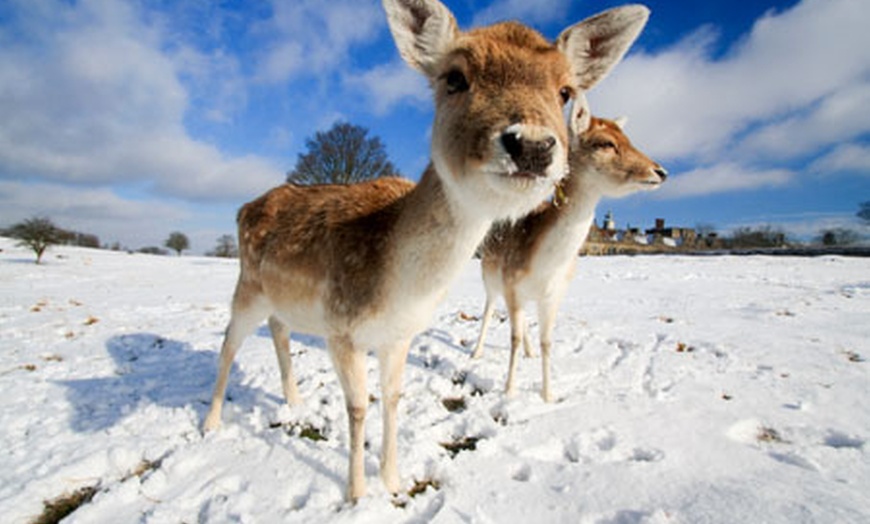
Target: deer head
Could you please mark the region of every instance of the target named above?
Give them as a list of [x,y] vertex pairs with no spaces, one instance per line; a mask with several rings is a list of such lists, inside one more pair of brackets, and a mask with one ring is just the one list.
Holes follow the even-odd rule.
[[562,108],[576,97],[585,108],[584,92],[602,79],[623,56],[646,22],[648,9],[635,5],[613,9],[567,28],[553,44],[534,30],[513,21],[461,32],[451,12],[437,0],[383,0],[391,30],[401,55],[406,62],[427,76],[435,94],[435,118],[432,134],[432,162],[447,191],[461,209],[493,219],[515,217],[525,214],[550,194],[554,186],[568,171],[568,135]]

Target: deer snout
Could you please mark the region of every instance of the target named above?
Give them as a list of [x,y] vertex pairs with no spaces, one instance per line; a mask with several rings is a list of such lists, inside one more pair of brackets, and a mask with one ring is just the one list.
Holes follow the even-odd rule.
[[533,139],[525,137],[518,126],[510,126],[500,137],[501,143],[520,173],[527,175],[543,176],[553,160],[553,152],[557,142],[555,137],[549,136],[538,139]]
[[660,165],[657,164],[653,169],[654,173],[659,177],[661,182],[663,182],[667,179],[668,173],[668,172],[665,168]]

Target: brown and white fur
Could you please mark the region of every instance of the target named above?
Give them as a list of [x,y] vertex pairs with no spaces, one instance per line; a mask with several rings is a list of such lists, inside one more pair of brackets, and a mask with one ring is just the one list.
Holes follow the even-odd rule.
[[569,155],[570,173],[562,183],[562,189],[552,202],[547,202],[519,221],[497,223],[486,237],[481,250],[481,264],[486,293],[486,301],[479,338],[472,354],[473,358],[481,358],[487,329],[498,296],[503,296],[508,310],[511,328],[511,355],[505,391],[507,395],[513,394],[519,344],[523,343],[526,356],[533,356],[523,308],[529,302],[537,303],[543,376],[541,396],[547,403],[552,400],[550,384],[550,361],[551,339],[557,312],[568,282],[573,276],[578,252],[585,240],[594,217],[595,208],[601,197],[620,197],[637,191],[657,188],[666,178],[668,172],[632,145],[621,129],[623,122],[606,120],[588,116],[588,109],[581,106],[578,112],[578,128],[586,130],[573,139]]
[[604,74],[618,62],[645,22],[648,12],[643,6],[620,7],[564,30],[556,45],[519,23],[505,23],[461,33],[449,10],[436,0],[383,0],[388,20],[402,58],[429,78],[435,96],[435,120],[432,131],[432,161],[417,185],[398,179],[384,179],[352,185],[280,186],[242,207],[238,217],[241,270],[232,304],[232,315],[221,351],[218,375],[204,430],[218,428],[229,371],[240,344],[267,317],[278,357],[285,397],[291,405],[300,401],[292,371],[288,338],[291,329],[324,337],[344,394],[349,421],[350,451],[348,496],[352,501],[364,495],[364,424],[369,396],[366,384],[366,351],[373,350],[378,358],[384,415],[380,474],[388,491],[396,493],[401,485],[397,468],[397,410],[404,366],[412,337],[425,328],[436,305],[496,219],[522,216],[546,198],[567,172],[568,131],[562,111],[566,100],[582,93],[584,79]]

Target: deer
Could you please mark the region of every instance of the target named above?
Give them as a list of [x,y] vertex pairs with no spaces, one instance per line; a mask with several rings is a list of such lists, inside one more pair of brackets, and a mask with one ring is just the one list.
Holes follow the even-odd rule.
[[482,357],[486,334],[498,296],[504,297],[511,329],[511,351],[505,391],[507,397],[514,396],[519,344],[523,344],[525,357],[534,357],[523,307],[533,301],[537,306],[542,367],[541,397],[546,402],[552,402],[550,382],[550,357],[553,331],[558,309],[569,281],[573,278],[579,251],[584,244],[594,218],[596,205],[604,197],[618,198],[639,191],[656,189],[665,181],[668,173],[664,168],[634,147],[623,131],[625,119],[608,120],[591,116],[587,107],[581,102],[576,104],[571,127],[574,134],[569,153],[570,174],[562,181],[552,200],[544,202],[534,211],[517,221],[496,223],[486,237],[480,249],[482,274],[486,296],[479,336],[471,357],[477,359]]
[[461,32],[451,11],[437,0],[382,0],[388,23],[401,58],[426,76],[434,93],[434,123],[431,131],[430,162],[416,184],[403,179],[389,178],[347,185],[280,185],[241,207],[237,217],[240,252],[240,272],[231,303],[231,316],[221,347],[217,375],[209,409],[203,423],[204,433],[218,429],[231,365],[243,340],[267,319],[277,356],[285,399],[290,406],[300,402],[289,349],[290,330],[323,337],[344,396],[349,430],[348,501],[355,502],[366,494],[364,467],[364,426],[368,403],[366,358],[369,350],[376,356],[379,369],[383,430],[379,475],[388,492],[397,494],[401,485],[397,464],[397,411],[406,359],[414,336],[425,329],[437,304],[467,263],[495,220],[520,217],[545,200],[568,171],[568,133],[563,107],[620,60],[639,33],[649,14],[648,8],[636,4],[612,9],[565,29],[554,43],[523,24],[508,21]]

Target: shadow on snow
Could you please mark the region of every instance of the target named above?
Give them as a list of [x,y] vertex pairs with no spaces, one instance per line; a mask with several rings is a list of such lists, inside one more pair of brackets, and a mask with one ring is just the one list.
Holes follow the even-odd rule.
[[[150,404],[168,408],[194,408],[201,422],[208,407],[217,370],[218,355],[212,351],[196,350],[187,343],[168,339],[155,334],[140,333],[114,336],[106,342],[107,351],[115,363],[115,372],[113,376],[62,381],[57,382],[67,388],[66,396],[75,409],[70,428],[77,432],[96,432],[110,428],[141,407]],[[244,373],[233,363],[227,393],[227,400],[251,407],[267,401],[282,402],[279,397],[243,384]]]

